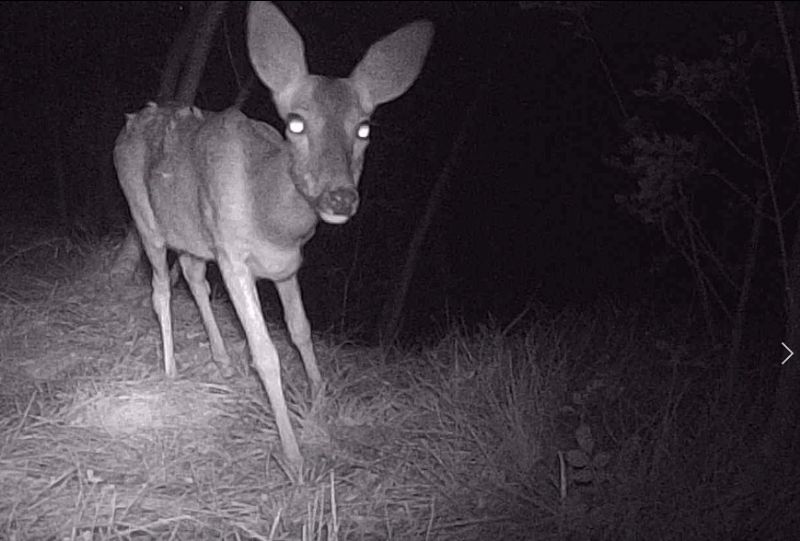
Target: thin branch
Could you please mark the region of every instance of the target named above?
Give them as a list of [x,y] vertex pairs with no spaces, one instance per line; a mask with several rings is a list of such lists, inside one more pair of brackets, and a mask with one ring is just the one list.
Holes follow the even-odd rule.
[[[780,209],[777,196],[775,189],[775,179],[769,164],[769,157],[759,113],[758,108],[754,100],[750,99],[760,148],[763,162],[765,165],[765,173],[774,215],[776,218],[780,218]],[[781,255],[781,268],[783,275],[784,283],[788,289],[790,283],[789,260],[789,255],[787,251],[785,234],[782,220],[776,219],[775,225],[778,238],[778,245]],[[786,313],[790,314],[790,307],[791,301],[789,297],[784,297]]]
[[709,113],[698,107],[694,106],[687,100],[687,104],[699,115],[708,122],[717,133],[730,148],[750,165],[760,171],[763,171],[763,165],[747,154],[732,138],[728,136],[717,122],[713,119]]
[[591,43],[597,56],[599,63],[603,70],[609,86],[617,102],[617,104],[624,120],[629,120],[629,115],[616,85],[610,68],[604,57],[602,52],[582,12],[578,12],[578,17],[582,24],[586,35],[582,37]]
[[733,277],[728,273],[727,268],[729,265],[724,264],[721,259],[716,250],[713,249],[713,244],[704,233],[704,228],[695,215],[690,214],[687,219],[691,224],[695,233],[699,247],[702,249],[702,253],[713,263],[717,271],[720,275],[732,288],[736,289],[736,283]]
[[795,112],[798,130],[800,128],[800,93],[796,68],[793,61],[794,56],[785,21],[785,18],[782,5],[780,1],[775,1],[774,5],[779,26],[784,43],[785,52],[785,56],[789,73],[794,101]]
[[740,189],[717,169],[705,172],[710,176],[718,179],[724,184],[733,192],[740,197],[743,202],[755,212],[758,207],[751,197]]

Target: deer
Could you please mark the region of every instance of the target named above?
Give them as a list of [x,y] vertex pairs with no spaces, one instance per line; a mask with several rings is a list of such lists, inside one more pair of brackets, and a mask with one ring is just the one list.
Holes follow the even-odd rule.
[[172,294],[166,251],[174,251],[206,330],[213,361],[225,378],[235,374],[210,305],[210,287],[206,277],[207,262],[216,262],[248,344],[251,362],[264,387],[274,415],[284,457],[292,469],[302,469],[303,460],[290,419],[282,384],[279,356],[266,326],[256,287],[257,279],[269,279],[276,287],[291,340],[298,351],[314,396],[320,391],[322,380],[297,277],[303,247],[313,236],[319,221],[336,225],[344,224],[356,213],[359,203],[358,187],[370,134],[370,117],[378,106],[404,95],[421,71],[434,34],[433,23],[419,19],[375,42],[346,79],[308,74],[303,38],[280,10],[270,2],[252,2],[248,10],[246,36],[249,56],[256,75],[270,91],[274,105],[285,126],[284,135],[269,124],[249,118],[235,107],[221,112],[204,111],[193,106],[150,103],[139,112],[130,114],[116,141],[113,156],[117,174],[144,251],[152,269],[152,305],[161,331],[163,364],[168,379],[176,376],[170,300]]

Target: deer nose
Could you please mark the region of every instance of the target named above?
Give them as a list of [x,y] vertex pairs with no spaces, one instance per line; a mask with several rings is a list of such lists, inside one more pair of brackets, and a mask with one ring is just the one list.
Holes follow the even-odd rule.
[[357,208],[359,200],[358,192],[354,188],[348,187],[343,187],[332,190],[326,194],[324,205],[329,212],[336,215],[352,216],[355,212]]

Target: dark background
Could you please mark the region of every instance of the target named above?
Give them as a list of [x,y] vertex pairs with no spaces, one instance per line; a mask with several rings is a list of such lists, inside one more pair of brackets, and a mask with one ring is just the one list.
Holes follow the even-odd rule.
[[[343,228],[322,225],[308,246],[301,281],[310,318],[316,329],[348,329],[365,337],[372,334],[400,270],[411,235],[462,125],[469,131],[464,155],[456,161],[443,204],[438,211],[415,276],[404,330],[411,335],[442,327],[449,321],[510,320],[533,300],[552,306],[591,302],[610,296],[635,300],[651,294],[691,300],[691,278],[679,264],[653,273],[654,259],[666,252],[657,230],[648,229],[620,208],[614,195],[632,190],[633,181],[608,165],[605,158],[622,145],[622,115],[599,58],[606,62],[626,108],[635,113],[641,102],[632,92],[648,83],[656,55],[675,55],[688,60],[714,56],[720,35],[745,29],[775,34],[770,4],[725,2],[532,4],[522,11],[517,4],[470,2],[328,2],[288,3],[281,4],[305,39],[311,73],[346,76],[372,42],[406,22],[426,17],[436,24],[436,37],[421,77],[406,96],[378,110],[361,189],[364,202],[357,216]],[[0,205],[3,225],[55,226],[59,224],[58,201],[65,201],[69,224],[101,232],[120,231],[127,211],[111,165],[111,148],[128,112],[136,111],[155,96],[167,51],[189,14],[185,3],[147,2],[25,3],[0,4],[2,51],[2,194]],[[216,35],[196,103],[203,109],[218,110],[230,106],[251,71],[244,48],[245,3],[232,2]],[[247,115],[279,125],[266,90],[259,83],[243,107]],[[583,8],[596,48],[569,9]],[[53,181],[60,167],[69,185],[62,195]],[[466,110],[483,88],[474,117],[465,119]],[[795,29],[795,10],[786,4],[789,29]]]

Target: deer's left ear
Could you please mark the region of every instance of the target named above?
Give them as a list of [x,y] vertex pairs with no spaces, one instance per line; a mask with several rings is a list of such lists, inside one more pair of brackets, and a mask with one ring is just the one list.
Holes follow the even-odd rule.
[[433,23],[427,21],[416,21],[401,28],[372,45],[363,58],[350,75],[350,79],[361,96],[363,105],[369,113],[377,106],[395,99],[407,91],[419,75],[431,43],[434,33]]

